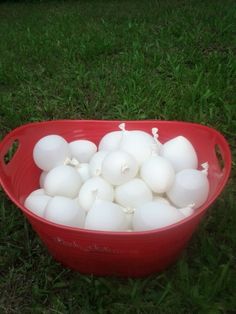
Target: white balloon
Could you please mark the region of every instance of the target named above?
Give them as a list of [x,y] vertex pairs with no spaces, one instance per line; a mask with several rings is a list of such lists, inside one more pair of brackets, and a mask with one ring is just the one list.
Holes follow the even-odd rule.
[[152,201],[152,193],[150,189],[144,181],[138,178],[134,178],[127,182],[116,187],[115,192],[115,201],[121,205],[125,207],[131,208],[135,208],[138,206],[150,201]]
[[115,151],[107,154],[104,159],[102,165],[102,177],[109,182],[114,185],[119,185],[126,182],[135,177],[138,171],[138,165],[135,159],[129,153],[122,151]]
[[108,153],[108,151],[103,151],[101,150],[94,154],[89,163],[90,171],[91,176],[97,176],[101,175],[101,173],[102,163],[105,157]]
[[86,229],[106,231],[125,231],[127,228],[127,223],[126,216],[121,207],[118,205],[114,203],[107,201],[97,200],[93,205],[89,212],[88,212],[85,223],[85,227]]
[[41,195],[46,195],[46,193],[44,189],[42,188],[38,189],[37,189],[31,192],[28,196]]
[[168,226],[177,222],[185,218],[185,216],[176,208],[172,206],[159,201],[160,202],[150,202],[138,207],[134,213],[133,220],[133,227],[134,231],[143,231],[156,229]]
[[190,141],[186,138],[182,136],[178,136],[163,144],[160,153],[161,156],[169,160],[172,164],[176,172],[178,172],[184,169],[196,169],[198,165],[198,161],[197,154],[193,146]]
[[122,137],[123,131],[112,131],[114,132],[110,132],[104,135],[100,141],[98,148],[99,151],[114,151],[119,149],[119,147]]
[[71,152],[72,157],[76,158],[79,162],[84,163],[88,163],[92,156],[96,153],[97,149],[97,147],[93,142],[86,140],[76,140],[69,143],[69,147]]
[[31,193],[26,199],[24,203],[24,206],[35,214],[39,216],[43,217],[45,210],[46,207],[48,203],[51,199],[51,197],[47,195],[33,194]]
[[104,200],[109,201],[113,201],[114,195],[114,191],[112,185],[110,184],[102,178],[100,177],[93,177],[89,179],[88,179],[82,186],[79,192],[78,200],[80,205],[87,211],[89,211],[96,199]]
[[70,166],[64,165],[55,168],[50,171],[49,172],[46,177],[44,185],[45,190],[48,195],[53,196],[63,196],[71,198],[75,198],[78,194],[82,181],[76,169]]
[[205,173],[201,171],[193,169],[184,169],[176,174],[174,183],[171,188],[167,193],[168,197],[173,204],[178,207],[185,207],[189,205],[195,203],[194,208],[200,207],[207,199],[209,191],[209,183],[207,177]]
[[43,171],[40,176],[39,183],[41,188],[44,188],[44,184],[46,177],[48,173],[49,172]]
[[55,223],[67,226],[83,228],[84,227],[85,217],[85,211],[80,207],[78,205],[75,201],[63,196],[55,196],[49,201],[45,210],[44,217],[46,219]]
[[174,181],[175,173],[173,168],[170,162],[167,160],[159,156],[153,156],[143,163],[140,170],[140,175],[142,179],[146,182],[153,192],[158,193],[164,193],[169,190],[172,185]]
[[87,163],[80,163],[77,168],[76,168],[78,172],[83,183],[88,180],[91,176],[89,164]]
[[122,150],[130,154],[135,158],[139,165],[140,165],[151,156],[154,152],[158,153],[160,147],[151,135],[143,131],[136,130],[134,131],[125,131],[120,144],[120,150]]
[[57,166],[63,164],[65,160],[71,156],[71,155],[68,143],[66,141],[63,137],[56,135],[49,135],[42,138],[38,141],[34,147],[33,152],[33,158],[37,166],[41,169],[45,171],[48,171]]

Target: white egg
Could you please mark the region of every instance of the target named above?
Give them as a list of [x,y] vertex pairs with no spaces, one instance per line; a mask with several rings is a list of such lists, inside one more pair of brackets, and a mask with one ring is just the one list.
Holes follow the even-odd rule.
[[41,188],[44,188],[44,184],[46,177],[48,173],[49,172],[43,171],[40,176],[39,183]]
[[159,156],[154,156],[146,160],[141,167],[140,172],[140,176],[147,184],[151,189],[153,192],[158,193],[164,193],[169,190],[173,183],[174,182],[175,172],[170,162],[167,160]]
[[108,151],[103,151],[101,150],[94,154],[89,163],[90,172],[91,176],[97,176],[101,175],[101,173],[102,163],[105,157],[108,153]]
[[120,150],[122,150],[130,154],[135,158],[139,165],[140,165],[151,156],[153,152],[154,152],[158,153],[159,149],[159,146],[151,135],[143,131],[136,130],[134,131],[125,131],[120,144]]
[[76,168],[78,172],[83,183],[88,180],[91,176],[89,164],[87,163],[80,163]]
[[182,136],[178,136],[170,140],[163,144],[160,153],[161,156],[169,160],[172,164],[176,172],[178,172],[184,169],[196,169],[198,165],[198,161],[197,154],[193,146],[190,141],[186,138]]
[[34,147],[33,152],[33,158],[37,166],[41,169],[45,171],[48,171],[57,166],[64,163],[65,160],[71,156],[69,146],[67,142],[63,137],[56,135],[49,135],[42,138],[38,141]]
[[121,205],[125,207],[131,208],[135,208],[140,205],[144,204],[144,203],[152,201],[152,193],[150,189],[144,181],[138,178],[134,178],[127,182],[116,187],[115,192],[115,201]]
[[63,196],[54,196],[48,203],[46,209],[45,208],[44,218],[55,223],[68,226],[75,227],[83,228],[84,227],[85,217],[85,211],[80,207],[78,205],[75,201]]
[[82,186],[79,192],[78,201],[79,199],[79,203],[87,212],[91,208],[96,199],[104,200],[109,201],[113,201],[114,195],[114,191],[112,185],[110,184],[102,178],[100,177],[93,177],[89,179],[82,185]]
[[28,196],[41,195],[46,195],[46,193],[44,189],[42,188],[38,189],[37,189],[31,192]]
[[168,197],[173,204],[178,207],[185,207],[190,204],[195,203],[194,208],[200,207],[207,199],[209,191],[209,183],[207,177],[205,173],[201,171],[193,169],[184,169],[176,174],[174,183],[171,188],[167,193]]
[[102,174],[103,178],[109,182],[114,185],[119,185],[128,181],[135,177],[138,171],[138,165],[135,159],[129,153],[122,151],[116,151],[112,152],[109,152],[105,157],[102,164]]
[[70,166],[64,165],[55,168],[49,171],[46,177],[44,185],[45,190],[48,195],[53,196],[63,196],[71,198],[75,198],[78,194],[82,181],[76,169]]
[[170,203],[167,198],[157,195],[153,195],[153,201],[158,201],[159,203],[159,201],[164,203],[170,205]]
[[119,149],[120,142],[122,138],[123,131],[112,131],[114,132],[110,132],[104,135],[100,141],[98,148],[99,151],[114,151]]
[[31,193],[26,199],[24,203],[24,206],[35,214],[39,216],[43,217],[45,210],[46,207],[48,203],[51,199],[51,197],[47,195],[33,194]]
[[80,163],[88,163],[92,156],[96,153],[97,149],[97,147],[93,142],[86,140],[76,140],[69,143],[69,147],[71,152],[72,157],[77,159]]
[[133,220],[133,227],[134,231],[143,231],[156,229],[168,226],[177,222],[185,218],[185,216],[176,208],[170,205],[166,204],[162,202],[149,202],[137,208],[134,213]]
[[127,223],[126,216],[121,207],[113,202],[99,200],[95,201],[95,202],[90,210],[87,215],[85,223],[85,227],[86,229],[106,231],[125,231],[127,228]]

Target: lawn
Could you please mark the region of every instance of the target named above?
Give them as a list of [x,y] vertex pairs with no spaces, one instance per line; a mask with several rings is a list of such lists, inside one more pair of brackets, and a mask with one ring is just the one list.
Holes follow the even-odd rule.
[[[217,128],[229,141],[234,159],[236,154],[235,138],[236,134],[236,3],[232,0],[213,0],[117,1],[31,1],[17,1],[1,2],[0,7],[0,138],[16,127],[29,122],[56,119],[154,119],[191,121]],[[235,177],[235,165],[234,161],[230,181],[221,196],[210,209],[180,260],[163,273],[140,279],[99,278],[81,275],[64,268],[51,258],[32,229],[19,210],[8,199],[2,190],[0,193],[0,313],[113,313],[212,313],[236,313],[236,279],[235,258],[236,244]]]

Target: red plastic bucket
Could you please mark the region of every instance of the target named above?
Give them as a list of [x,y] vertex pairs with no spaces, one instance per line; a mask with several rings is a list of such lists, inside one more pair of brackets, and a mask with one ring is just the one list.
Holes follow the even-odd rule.
[[[176,224],[157,230],[142,232],[125,233],[92,231],[61,226],[47,221],[37,216],[25,208],[23,204],[26,197],[29,193],[38,187],[40,171],[35,165],[32,158],[32,153],[35,143],[42,137],[49,134],[59,134],[69,141],[77,139],[88,139],[98,143],[101,137],[109,131],[116,130],[119,124],[124,121],[69,120],[68,120],[62,120],[27,124],[12,131],[0,142],[0,183],[11,200],[20,208],[31,224],[54,258],[66,266],[82,273],[98,275],[111,275],[137,277],[144,276],[161,271],[176,260],[188,242],[207,209],[217,198],[227,182],[231,167],[231,156],[229,147],[224,137],[217,130],[198,124],[173,121],[158,121],[154,120],[144,121],[126,121],[127,130],[139,129],[149,132],[153,126],[159,128],[160,141],[165,141],[173,137],[180,135],[186,136],[192,143],[198,152],[199,164],[209,161],[209,169],[210,192],[207,202],[191,216]],[[19,143],[18,149],[9,163],[5,164],[4,157],[16,139]],[[223,169],[220,165],[216,153],[216,146],[220,152],[224,165]]]

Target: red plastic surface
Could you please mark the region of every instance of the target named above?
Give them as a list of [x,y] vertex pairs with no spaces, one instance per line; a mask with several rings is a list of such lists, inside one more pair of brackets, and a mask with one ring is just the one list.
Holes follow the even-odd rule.
[[[209,161],[209,169],[210,192],[207,202],[191,216],[174,225],[153,231],[125,233],[92,231],[61,226],[47,221],[35,215],[23,206],[24,200],[29,193],[38,187],[40,171],[35,165],[32,158],[33,145],[42,137],[51,134],[59,134],[69,141],[77,139],[88,139],[97,143],[105,133],[116,130],[121,121],[71,120],[62,120],[27,124],[12,131],[0,142],[0,183],[9,197],[22,211],[56,260],[69,267],[82,273],[98,275],[111,275],[137,277],[148,275],[162,270],[175,261],[184,249],[207,209],[220,194],[228,179],[231,167],[231,156],[229,147],[226,140],[218,131],[202,125],[190,123],[173,121],[126,121],[126,130],[140,129],[149,132],[153,126],[158,128],[161,142],[179,135],[186,136],[192,143],[198,152],[199,164]],[[12,159],[7,165],[4,161],[4,157],[14,141],[18,140],[20,145]],[[216,144],[220,149],[224,163],[224,169],[220,167],[215,151]]]

